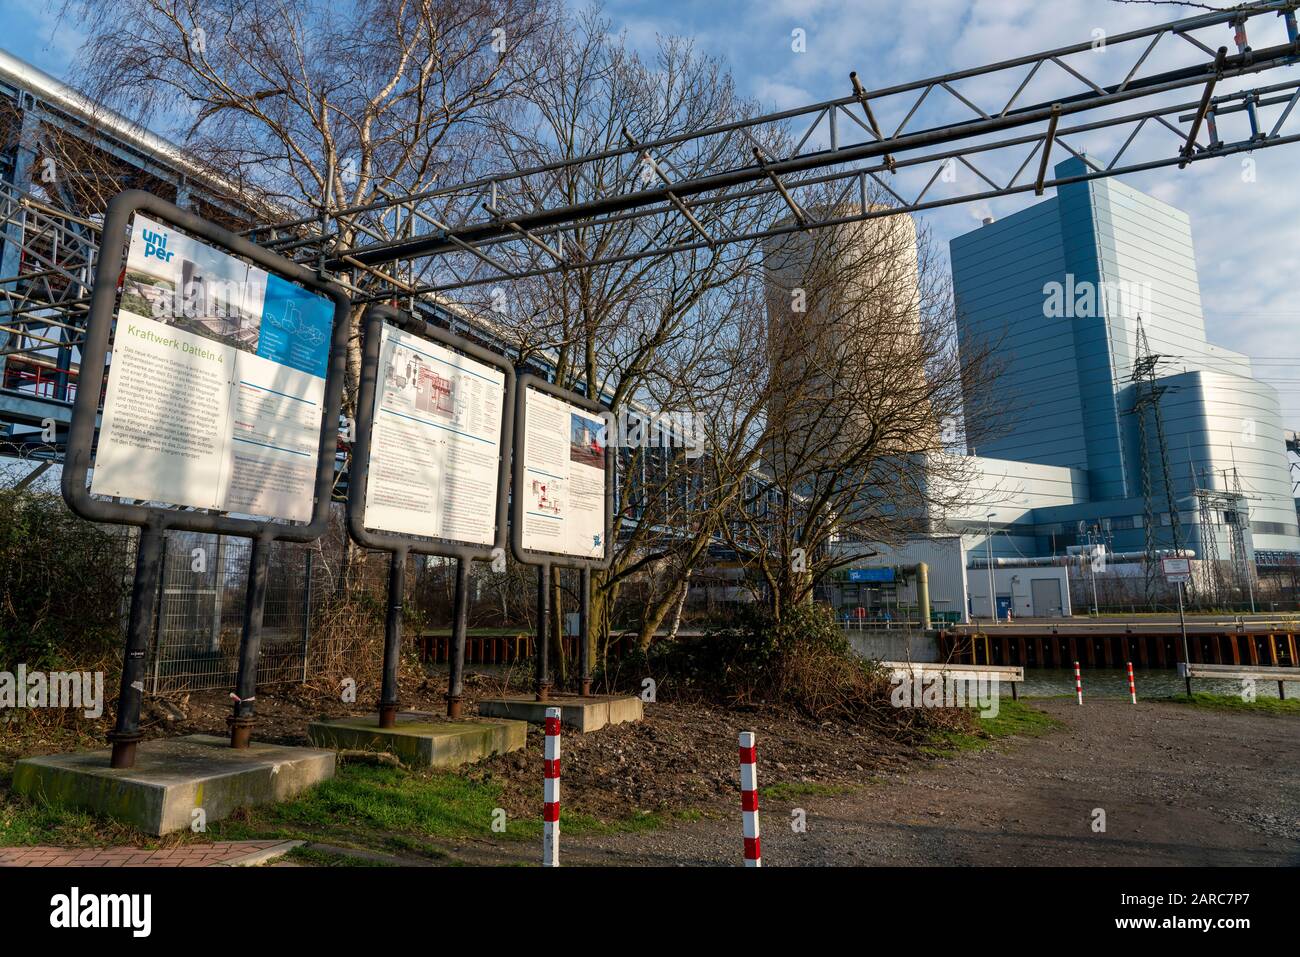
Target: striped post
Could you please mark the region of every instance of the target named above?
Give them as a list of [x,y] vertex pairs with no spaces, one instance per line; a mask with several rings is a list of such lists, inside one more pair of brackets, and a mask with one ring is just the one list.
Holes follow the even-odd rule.
[[1133,704],[1136,704],[1136,697],[1134,673],[1132,661],[1127,663],[1128,682],[1130,690],[1131,700]]
[[760,834],[758,812],[755,736],[753,732],[741,732],[739,737],[740,778],[741,788],[745,867],[761,867]]
[[1077,703],[1082,706],[1083,700],[1081,678],[1080,663],[1075,660],[1074,665],[1075,680],[1076,684]]
[[550,706],[546,709],[545,722],[543,858],[542,867],[559,867],[560,810],[560,708]]

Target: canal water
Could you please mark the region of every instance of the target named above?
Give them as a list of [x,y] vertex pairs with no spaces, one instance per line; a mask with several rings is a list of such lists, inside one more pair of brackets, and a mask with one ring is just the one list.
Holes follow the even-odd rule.
[[[1075,695],[1074,669],[1048,669],[1026,668],[1024,681],[1020,686],[1020,694],[1031,696]],[[1135,669],[1135,684],[1139,700],[1145,697],[1155,698],[1186,694],[1184,680],[1172,669]],[[1127,669],[1085,668],[1081,672],[1085,701],[1089,696],[1104,697],[1128,697]],[[1192,684],[1193,691],[1235,696],[1242,693],[1241,680],[1195,679]],[[1275,698],[1279,697],[1277,681],[1255,680],[1256,698]],[[1300,699],[1300,682],[1287,682],[1286,697]]]

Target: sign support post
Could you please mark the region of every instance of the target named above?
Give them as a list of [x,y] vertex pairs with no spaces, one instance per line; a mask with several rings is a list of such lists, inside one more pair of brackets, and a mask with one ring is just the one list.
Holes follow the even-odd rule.
[[1180,629],[1182,640],[1185,669],[1185,677],[1186,691],[1188,698],[1192,696],[1190,672],[1190,661],[1189,646],[1184,615],[1183,584],[1181,580],[1177,582]]
[[551,595],[551,564],[538,565],[538,581],[537,606],[538,622],[535,655],[536,674],[535,679],[535,689],[536,701],[547,702],[552,682],[549,673],[549,643],[551,619],[550,599]]
[[157,599],[162,576],[164,533],[161,521],[154,520],[141,527],[137,548],[136,564],[130,604],[127,642],[123,662],[114,730],[108,736],[112,749],[110,764],[115,769],[134,767],[136,747],[142,736],[139,729],[146,663],[154,609]]
[[592,694],[590,630],[591,626],[591,593],[592,577],[590,568],[584,567],[580,573],[579,651],[579,663],[581,687],[581,695],[586,697]]
[[267,535],[260,535],[252,539],[236,686],[233,695],[233,712],[228,721],[231,734],[231,748],[243,749],[249,747],[254,722],[256,683],[260,652],[264,607],[269,578],[269,557],[271,538]]
[[1178,557],[1161,559],[1162,571],[1167,581],[1176,584],[1180,627],[1187,696],[1191,698],[1190,654],[1184,614],[1184,584],[1190,581],[1191,573],[1190,559]]
[[[347,508],[349,536],[361,546],[391,552],[382,689],[378,707],[380,728],[393,729],[399,707],[398,673],[400,661],[406,560],[411,553],[457,559],[452,635],[449,650],[447,715],[460,718],[472,563],[505,554],[509,461],[514,412],[514,368],[506,359],[419,318],[387,306],[371,304],[363,318],[362,361]],[[495,499],[484,496],[490,486]]]
[[400,662],[402,633],[402,621],[408,552],[405,547],[392,550],[390,557],[381,697],[378,706],[379,728],[391,728],[395,726],[399,702],[398,671]]
[[457,562],[457,575],[454,599],[453,625],[449,658],[449,676],[447,713],[449,718],[458,719],[462,716],[463,679],[467,634],[469,604],[471,561],[467,558],[459,558]]

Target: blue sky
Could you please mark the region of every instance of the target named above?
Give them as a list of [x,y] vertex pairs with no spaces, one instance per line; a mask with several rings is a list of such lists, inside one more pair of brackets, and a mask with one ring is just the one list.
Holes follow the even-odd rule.
[[[612,0],[604,5],[606,14],[636,48],[652,52],[657,34],[690,35],[702,51],[725,59],[741,92],[776,110],[847,94],[849,70],[856,70],[870,89],[1087,40],[1100,28],[1110,34],[1198,13],[1193,8],[1083,0],[1065,4],[1026,0],[931,0],[921,5],[895,0],[720,0],[694,3],[686,0]],[[1244,182],[1238,158],[1196,164],[1183,171],[1161,170],[1126,178],[1131,185],[1186,210],[1191,218],[1210,340],[1262,360],[1256,373],[1280,388],[1287,425],[1300,429],[1300,309],[1293,292],[1294,278],[1278,251],[1295,249],[1300,238],[1300,195],[1295,182],[1300,145],[1255,152],[1254,182]],[[52,16],[38,4],[0,0],[0,19],[9,25],[0,45],[60,77],[74,62],[79,39],[74,28],[55,28]],[[1004,216],[1033,202],[1032,197],[1010,197],[921,215],[942,242],[976,226],[984,215]],[[1000,108],[1010,90],[989,84],[959,88],[986,108]],[[1106,158],[1117,143],[1104,138],[1072,144]],[[903,118],[895,103],[879,104],[882,125],[890,129]],[[1255,48],[1284,39],[1279,21],[1266,36],[1251,36]],[[1210,46],[1232,45],[1228,28],[1202,37]],[[792,30],[804,31],[805,52],[792,50]],[[1172,133],[1148,141],[1168,152]],[[1250,82],[1220,83],[1220,94]],[[1105,83],[1111,75],[1099,65],[1094,72]],[[1237,139],[1225,121],[1224,138]],[[1043,94],[1053,82],[1042,74]],[[941,119],[946,110],[938,105],[934,116]],[[1254,82],[1277,82],[1282,76]]]
[[[1201,10],[1173,6],[1129,5],[1102,0],[1045,3],[1040,0],[928,0],[923,4],[867,0],[763,0],[692,3],[672,0],[613,0],[604,9],[638,47],[652,48],[656,32],[692,35],[701,50],[727,58],[741,91],[778,110],[849,94],[848,73],[855,69],[869,90],[1089,40],[1098,27],[1109,35],[1198,14]],[[1240,161],[1233,158],[1125,177],[1129,184],[1187,211],[1191,218],[1209,340],[1258,358],[1256,373],[1279,388],[1287,426],[1300,429],[1300,314],[1289,269],[1277,253],[1300,242],[1300,192],[1296,182],[1300,145],[1254,152],[1255,182],[1243,182]],[[921,214],[937,238],[945,240],[976,227],[985,215],[1001,217],[1033,203],[1033,197],[1016,196]],[[1004,102],[1012,90],[996,91],[986,86],[957,86],[988,111]],[[1234,47],[1227,26],[1196,35],[1209,45]],[[1265,34],[1249,37],[1255,48],[1286,40],[1280,21]],[[1107,158],[1118,144],[1104,140],[1071,144]],[[892,129],[906,113],[877,106],[882,127]],[[1217,93],[1287,78],[1274,75],[1262,80],[1220,83]],[[1177,147],[1171,132],[1159,131],[1148,142],[1166,151]],[[792,30],[804,30],[807,52],[792,52]],[[1120,70],[1121,77],[1137,54],[1136,49]],[[1225,139],[1236,128],[1223,125]],[[1196,99],[1199,89],[1179,98]],[[1100,67],[1092,75],[1110,78]],[[1078,56],[1070,64],[1084,69]]]

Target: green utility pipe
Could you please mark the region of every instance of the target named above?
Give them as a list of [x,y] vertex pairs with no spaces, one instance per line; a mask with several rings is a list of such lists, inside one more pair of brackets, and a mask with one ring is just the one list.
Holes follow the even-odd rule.
[[926,563],[922,562],[916,565],[917,596],[918,608],[922,629],[931,629],[931,614],[928,583],[928,567]]

